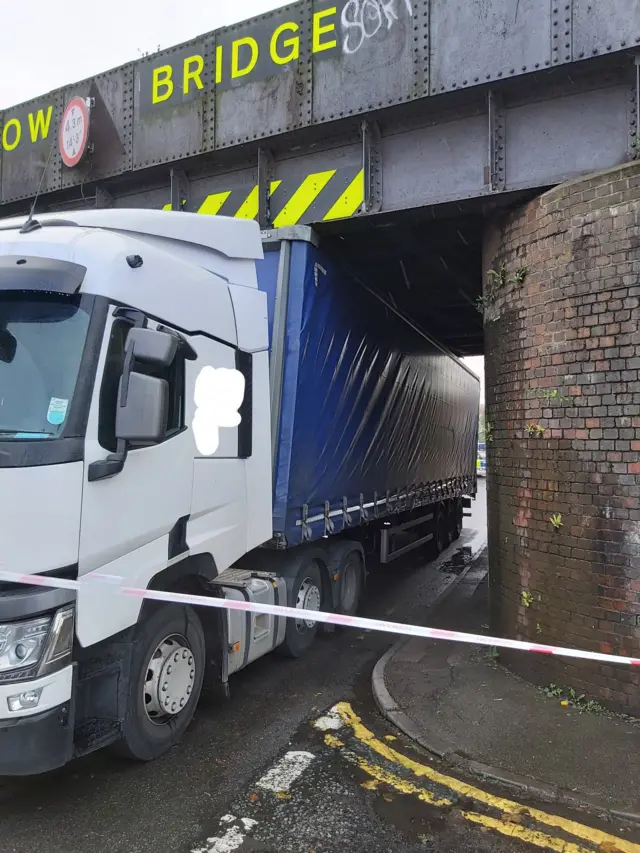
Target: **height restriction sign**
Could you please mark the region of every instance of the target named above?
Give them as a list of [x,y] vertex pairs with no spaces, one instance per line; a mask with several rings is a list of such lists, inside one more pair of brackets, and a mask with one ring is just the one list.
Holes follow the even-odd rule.
[[77,166],[82,159],[88,147],[89,131],[89,109],[86,101],[80,97],[74,97],[65,108],[60,127],[59,144],[59,150],[63,163],[70,168]]

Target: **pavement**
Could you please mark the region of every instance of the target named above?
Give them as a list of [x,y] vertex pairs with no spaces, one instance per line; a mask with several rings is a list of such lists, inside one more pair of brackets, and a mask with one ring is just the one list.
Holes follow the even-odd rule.
[[[545,692],[516,677],[500,665],[490,648],[413,638],[400,641],[387,652],[375,667],[372,680],[375,699],[383,715],[417,743],[456,768],[550,802],[588,810],[614,820],[623,817],[640,825],[640,720],[586,711],[586,698],[576,704],[566,686]],[[488,634],[488,566],[486,551],[465,573],[429,621],[432,626]]]

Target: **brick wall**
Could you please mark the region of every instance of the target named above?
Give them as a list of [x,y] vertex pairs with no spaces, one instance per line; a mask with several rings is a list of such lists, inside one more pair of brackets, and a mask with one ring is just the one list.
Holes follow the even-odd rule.
[[[487,229],[484,249],[487,418],[494,439],[487,444],[492,629],[503,636],[640,657],[640,164],[635,163],[558,187]],[[568,685],[616,710],[640,715],[640,670],[514,652],[502,660],[536,683]],[[560,514],[562,526],[555,530],[549,517]]]

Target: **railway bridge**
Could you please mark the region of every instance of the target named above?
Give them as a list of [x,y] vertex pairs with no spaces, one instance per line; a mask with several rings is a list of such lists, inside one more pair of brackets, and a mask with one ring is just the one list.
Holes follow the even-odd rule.
[[[310,223],[397,309],[434,334],[458,355],[486,355],[492,627],[508,636],[626,654],[640,654],[640,181],[640,0],[301,0],[292,4],[124,65],[0,113],[0,217],[41,210],[64,212],[87,206],[145,206],[258,219],[263,228]],[[640,673],[519,656],[509,663],[532,679],[565,683],[628,712],[640,713]]]

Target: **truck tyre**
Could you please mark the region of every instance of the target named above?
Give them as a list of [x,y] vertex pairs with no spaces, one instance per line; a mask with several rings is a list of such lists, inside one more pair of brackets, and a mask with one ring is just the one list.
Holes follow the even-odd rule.
[[339,584],[338,613],[351,616],[356,614],[359,607],[364,585],[364,570],[362,556],[359,550],[354,549],[349,551],[343,556],[338,569],[340,577]]
[[115,746],[115,751],[126,758],[141,761],[150,761],[165,753],[180,740],[192,719],[201,693],[206,661],[204,632],[200,620],[191,607],[180,607],[172,604],[162,606],[152,612],[148,619],[139,623],[134,640],[125,717],[122,728],[122,739]]
[[[293,584],[290,605],[299,609],[313,610],[320,611],[322,600],[322,577],[320,567],[315,559],[308,562],[304,562],[300,568]],[[292,617],[287,619],[285,639],[280,648],[281,652],[287,657],[298,658],[305,654],[314,642],[318,628],[318,623]]]
[[453,541],[453,529],[455,521],[455,513],[454,506],[455,502],[452,500],[447,500],[444,504],[443,508],[445,520],[445,529],[444,533],[445,537],[445,549],[451,545]]
[[432,541],[432,550],[434,557],[438,555],[447,548],[450,543],[450,535],[448,515],[445,504],[438,504],[434,510],[434,537]]
[[463,506],[461,498],[456,498],[453,503],[452,514],[452,541],[457,541],[460,537],[463,526]]

